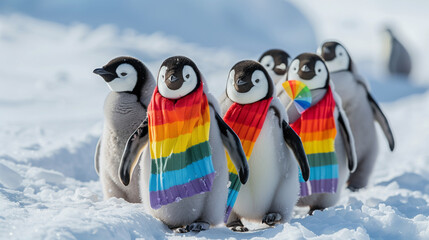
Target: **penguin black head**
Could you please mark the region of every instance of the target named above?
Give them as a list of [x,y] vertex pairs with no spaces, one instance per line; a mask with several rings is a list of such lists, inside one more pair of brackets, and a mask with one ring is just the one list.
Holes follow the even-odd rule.
[[287,80],[298,80],[304,83],[308,86],[310,90],[326,88],[329,84],[329,73],[324,61],[321,57],[315,54],[309,53],[303,53],[296,57],[291,63],[288,70],[287,76]]
[[260,62],[267,70],[270,73],[270,77],[272,73],[273,73],[277,75],[282,75],[286,74],[287,70],[287,66],[288,66],[291,60],[291,58],[289,54],[282,50],[278,49],[272,49],[263,53],[261,57],[259,58],[258,62]]
[[187,95],[193,91],[200,86],[202,80],[198,69],[196,65],[193,61],[186,57],[182,56],[175,56],[167,59],[163,62],[160,68],[157,81],[158,90],[163,97],[171,99],[178,99]]
[[273,96],[274,86],[272,81],[269,75],[266,70],[262,65],[255,61],[249,60],[244,60],[246,61],[241,61],[234,65],[230,71],[227,82],[226,92],[228,97],[234,102],[241,104],[248,104],[264,99],[266,99]]
[[318,55],[319,55],[324,59],[327,66],[330,72],[335,72],[342,71],[346,70],[351,71],[352,63],[350,56],[345,48],[338,42],[334,41],[330,41],[322,44],[322,45],[317,51]]
[[110,61],[104,66],[101,68],[97,68],[92,72],[99,75],[105,80],[111,90],[115,92],[130,92],[138,96],[140,95],[141,89],[146,80],[147,73],[147,69],[142,62],[134,58],[122,56],[115,58]]

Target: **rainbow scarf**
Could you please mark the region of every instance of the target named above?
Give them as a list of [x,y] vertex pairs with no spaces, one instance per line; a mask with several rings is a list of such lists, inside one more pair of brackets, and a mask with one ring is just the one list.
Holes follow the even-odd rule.
[[334,193],[337,191],[338,177],[338,164],[335,149],[335,145],[336,129],[334,116],[335,102],[331,89],[329,87],[326,95],[315,105],[306,110],[299,119],[290,125],[301,138],[310,166],[310,178],[306,183],[300,174],[301,196],[307,196],[316,193]]
[[[242,105],[237,103],[233,103],[224,116],[224,120],[234,131],[238,136],[240,138],[243,149],[246,156],[247,160],[250,158],[253,148],[262,128],[271,102],[273,98],[272,97],[265,100],[261,100],[255,103]],[[227,164],[229,172],[229,179],[230,183],[229,188],[226,213],[224,221],[227,222],[230,213],[234,205],[241,186],[241,183],[238,176],[237,171],[228,154],[227,155]]]
[[179,201],[184,198],[192,196],[201,193],[211,191],[212,184],[215,176],[215,171],[213,167],[211,150],[209,142],[210,120],[210,112],[207,98],[203,91],[203,85],[200,83],[200,87],[193,92],[177,100],[171,100],[162,96],[156,87],[148,109],[149,139],[150,143],[151,165],[151,173],[149,185],[151,208],[157,209],[164,205]]

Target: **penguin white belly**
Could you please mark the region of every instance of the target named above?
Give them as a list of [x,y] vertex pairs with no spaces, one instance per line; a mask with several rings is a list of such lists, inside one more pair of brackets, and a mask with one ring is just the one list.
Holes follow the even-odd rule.
[[270,207],[275,196],[277,187],[279,183],[281,171],[284,167],[279,165],[282,162],[280,149],[282,141],[282,133],[278,126],[278,120],[275,116],[273,110],[269,110],[264,124],[252,152],[250,159],[248,160],[250,172],[249,178],[247,183],[241,187],[235,205],[233,209],[239,216],[250,219],[256,219],[260,220],[266,214]]

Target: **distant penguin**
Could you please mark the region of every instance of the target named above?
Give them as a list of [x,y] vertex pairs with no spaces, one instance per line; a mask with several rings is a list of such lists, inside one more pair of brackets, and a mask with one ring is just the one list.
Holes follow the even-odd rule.
[[[126,185],[135,182],[140,182],[141,196],[146,212],[159,219],[177,232],[199,232],[222,222],[226,212],[228,173],[225,149],[227,150],[236,168],[241,183],[246,183],[249,174],[247,162],[239,139],[232,129],[227,125],[219,115],[220,110],[217,101],[209,92],[206,83],[194,62],[188,58],[181,56],[177,56],[166,59],[161,65],[158,76],[157,85],[148,109],[148,117],[138,128],[129,139],[124,152],[119,172],[122,182]],[[141,154],[142,154],[140,179],[131,179],[135,167]]]
[[383,39],[384,53],[388,69],[390,74],[408,76],[412,69],[412,63],[411,58],[408,52],[401,42],[395,36],[390,28],[386,28],[383,34],[384,35]]
[[[301,197],[296,205],[301,206],[309,206],[311,214],[314,210],[321,209],[335,205],[338,201],[341,193],[350,173],[354,171],[356,167],[356,155],[353,136],[347,117],[341,105],[341,100],[335,92],[334,87],[331,83],[328,70],[322,58],[315,54],[307,53],[303,53],[296,57],[291,63],[288,70],[287,80],[295,80],[300,81],[306,84],[310,90],[312,95],[312,101],[310,107],[301,114],[298,111],[295,107],[290,107],[287,112],[289,117],[291,127],[300,135],[307,155],[310,167],[310,179],[306,182],[300,179],[301,187]],[[291,100],[283,96],[282,102],[286,107]]]
[[287,72],[287,68],[291,60],[291,59],[290,55],[286,52],[282,50],[278,49],[272,49],[263,53],[258,60],[258,61],[267,71],[275,85],[283,78],[284,78]]
[[298,165],[304,174],[304,178],[308,178],[309,170],[307,159],[300,138],[289,125],[287,116],[284,108],[275,95],[275,87],[269,75],[262,65],[254,61],[247,60],[236,63],[230,71],[226,88],[226,94],[228,98],[223,107],[228,109],[225,114],[224,119],[239,136],[248,159],[250,174],[248,183],[243,186],[237,185],[234,177],[230,176],[231,182],[229,202],[232,201],[232,212],[226,225],[235,231],[248,231],[240,219],[246,219],[260,222],[271,226],[280,222],[286,222],[291,219],[292,213],[299,196]]
[[106,98],[104,105],[104,125],[102,135],[97,145],[95,155],[95,168],[100,177],[103,188],[104,199],[112,197],[122,198],[129,202],[136,203],[140,201],[138,181],[126,187],[120,181],[118,175],[118,170],[123,152],[128,138],[146,117],[146,111],[154,89],[156,84],[151,73],[141,61],[131,57],[117,57],[109,62],[101,68],[97,68],[93,72],[99,75],[104,79],[111,91]]
[[367,83],[356,73],[356,69],[348,52],[341,44],[335,41],[324,42],[317,52],[323,57],[330,72],[331,79],[335,85],[335,90],[340,96],[342,100],[342,105],[346,113],[349,120],[355,141],[357,158],[357,168],[355,172],[351,174],[348,183],[348,187],[352,190],[357,190],[366,186],[373,169],[378,153],[378,143],[374,120],[379,123],[388,141],[390,149],[393,151],[395,143],[391,129],[385,116],[379,106],[370,93]]

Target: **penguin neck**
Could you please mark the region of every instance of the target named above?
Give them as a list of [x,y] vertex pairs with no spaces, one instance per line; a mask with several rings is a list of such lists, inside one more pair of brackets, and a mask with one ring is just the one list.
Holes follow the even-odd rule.
[[327,88],[321,88],[323,89],[319,89],[311,90],[312,100],[310,107],[311,107],[315,105],[325,96],[327,92]]
[[136,95],[139,102],[140,102],[146,109],[152,97],[153,92],[156,86],[156,83],[152,75],[150,74],[143,79],[140,76],[135,87],[132,92],[132,94]]

